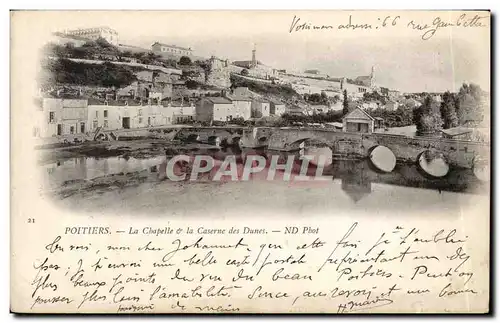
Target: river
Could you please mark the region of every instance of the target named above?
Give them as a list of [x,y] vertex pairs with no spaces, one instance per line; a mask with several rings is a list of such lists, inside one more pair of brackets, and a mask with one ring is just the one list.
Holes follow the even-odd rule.
[[[335,160],[323,170],[321,180],[295,181],[293,175],[291,181],[282,181],[283,174],[278,172],[274,181],[266,181],[265,173],[256,175],[249,181],[235,181],[213,182],[206,176],[196,181],[175,182],[157,179],[160,165],[166,161],[166,155],[145,158],[115,156],[102,158],[94,157],[79,157],[63,159],[39,166],[43,176],[40,189],[44,192],[55,193],[57,203],[82,211],[111,210],[133,214],[139,212],[157,214],[167,213],[180,216],[199,212],[205,215],[216,215],[221,211],[231,210],[248,213],[261,210],[302,214],[314,212],[334,212],[338,210],[358,210],[378,212],[382,210],[397,210],[427,214],[431,211],[458,213],[478,198],[488,198],[489,184],[476,178],[472,170],[451,168],[444,178],[431,178],[414,164],[397,163],[393,171],[389,173],[378,172],[368,160]],[[236,154],[240,167],[245,156],[255,154],[270,157],[276,153],[285,158],[290,155],[296,156],[296,163],[300,163],[298,152],[276,152],[246,149],[242,152],[222,151],[209,153],[221,161],[225,156]],[[308,171],[308,175],[314,175],[317,170],[312,166]],[[300,170],[300,165],[295,165],[295,174]]]

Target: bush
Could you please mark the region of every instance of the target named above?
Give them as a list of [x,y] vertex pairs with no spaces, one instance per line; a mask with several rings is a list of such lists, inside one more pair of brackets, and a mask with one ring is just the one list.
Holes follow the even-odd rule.
[[130,84],[137,79],[134,74],[128,67],[117,65],[111,63],[97,64],[79,63],[64,59],[60,59],[56,61],[49,61],[43,68],[49,72],[49,83],[56,84],[67,83],[81,85],[112,87],[122,87]]
[[192,63],[191,59],[187,56],[182,56],[179,61],[179,64],[182,65],[191,65]]
[[185,83],[186,87],[189,89],[197,89],[199,85],[198,82],[197,82],[193,80],[187,80]]

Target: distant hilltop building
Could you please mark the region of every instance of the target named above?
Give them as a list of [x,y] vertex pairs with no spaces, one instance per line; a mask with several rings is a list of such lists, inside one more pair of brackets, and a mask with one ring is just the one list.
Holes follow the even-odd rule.
[[373,87],[374,85],[374,68],[373,65],[371,71],[370,75],[366,76],[359,76],[353,81],[357,82],[355,83],[361,85],[368,87]]
[[254,49],[252,51],[252,60],[235,61],[234,60],[232,64],[236,66],[249,69],[258,67],[258,65],[262,65],[262,63],[256,59],[256,48],[254,45]]
[[304,73],[308,74],[312,74],[316,75],[320,74],[320,71],[316,69],[308,69],[310,70],[305,70]]
[[207,85],[214,86],[220,88],[229,88],[231,85],[229,64],[228,60],[225,60],[212,56],[208,62],[210,67],[206,75],[206,79],[205,81]]
[[264,65],[264,64],[256,59],[256,48],[255,45],[252,51],[252,60],[234,61],[233,60],[232,65],[236,66],[243,69],[247,69],[249,73],[248,75],[259,78],[268,79],[275,76],[276,72],[272,67]]
[[71,30],[67,30],[62,33],[69,36],[77,36],[85,39],[92,40],[96,40],[100,38],[104,39],[111,44],[117,46],[118,44],[118,38],[119,40],[118,34],[115,30],[108,27],[97,27],[93,28],[87,28]]
[[193,51],[191,48],[187,48],[174,45],[165,44],[163,43],[155,42],[151,47],[153,52],[158,52],[175,55],[182,56],[191,56],[193,55]]

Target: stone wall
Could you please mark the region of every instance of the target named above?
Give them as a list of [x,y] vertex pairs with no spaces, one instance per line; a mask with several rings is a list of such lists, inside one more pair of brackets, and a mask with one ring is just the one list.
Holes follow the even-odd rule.
[[231,86],[230,77],[230,69],[227,61],[221,60],[217,58],[212,58],[209,60],[210,66],[209,70],[206,73],[206,78],[205,82],[207,85],[214,86],[220,88],[228,88]]
[[243,134],[243,128],[235,128],[213,127],[194,127],[190,128],[183,128],[176,134],[175,138],[180,140],[188,138],[191,135],[200,135],[200,141],[205,142],[211,137],[215,136],[220,138],[222,142],[224,139],[231,143],[234,138],[242,138]]

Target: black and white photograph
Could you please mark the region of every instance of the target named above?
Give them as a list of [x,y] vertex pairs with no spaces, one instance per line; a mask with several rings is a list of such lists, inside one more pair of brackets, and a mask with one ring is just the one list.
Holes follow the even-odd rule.
[[491,14],[489,10],[420,11],[348,10],[49,11],[11,11],[11,67],[12,259],[12,311],[23,313],[191,313],[244,314],[267,313],[486,313],[490,310],[489,269],[491,134]]

